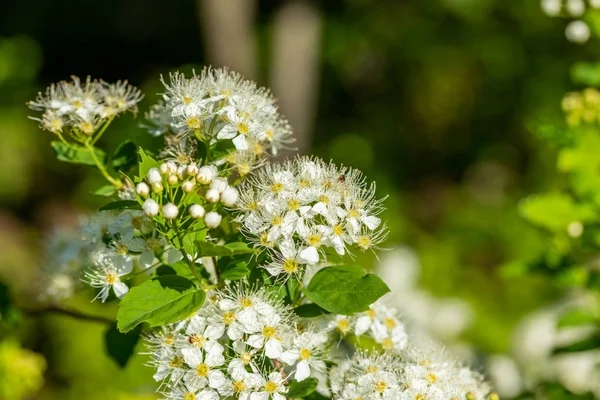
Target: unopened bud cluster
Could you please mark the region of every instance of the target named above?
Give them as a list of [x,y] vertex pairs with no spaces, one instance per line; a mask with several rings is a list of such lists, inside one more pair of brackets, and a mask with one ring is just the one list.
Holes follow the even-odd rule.
[[143,201],[142,206],[144,213],[150,217],[160,216],[166,220],[180,220],[184,222],[191,220],[203,220],[206,227],[210,229],[216,228],[222,223],[223,207],[229,208],[235,206],[239,197],[238,189],[230,186],[226,178],[218,176],[219,170],[213,165],[179,164],[173,161],[166,161],[158,167],[149,168],[144,180],[136,184],[136,193]]
[[596,123],[600,122],[600,91],[594,88],[587,88],[580,92],[573,92],[566,94],[562,101],[562,108],[566,114],[567,122],[570,126],[578,126],[584,123]]

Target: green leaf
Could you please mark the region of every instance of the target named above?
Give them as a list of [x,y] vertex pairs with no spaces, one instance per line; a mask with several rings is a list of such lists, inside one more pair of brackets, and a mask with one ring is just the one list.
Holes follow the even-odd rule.
[[354,265],[343,265],[323,268],[313,277],[308,286],[304,290],[306,297],[321,307],[330,312],[338,314],[351,315],[357,312],[367,311],[370,305],[390,290],[387,286],[378,276],[366,273],[361,267]]
[[[55,141],[50,143],[54,150],[58,160],[71,163],[95,166],[96,164],[93,159],[92,154],[87,148],[77,145],[67,145],[62,142]],[[106,161],[106,153],[99,149],[94,148],[94,154],[100,164],[104,165]]]
[[577,342],[554,349],[553,354],[559,354],[575,352],[581,352],[585,351],[594,350],[600,348],[600,333],[596,332],[597,333],[592,336],[584,339]]
[[312,304],[305,304],[297,307],[293,310],[299,317],[304,318],[313,318],[328,314],[329,312],[316,304],[310,303]]
[[142,208],[138,202],[134,200],[118,200],[120,201],[115,201],[107,204],[99,209],[99,211],[101,211],[127,209],[141,210]]
[[118,146],[115,150],[112,157],[112,167],[117,171],[126,172],[132,168],[137,164],[137,147],[135,143],[129,140],[127,140],[118,145]]
[[567,312],[560,317],[558,324],[558,328],[566,327],[582,325],[591,324],[598,322],[598,318],[591,310],[583,309],[575,309]]
[[146,176],[148,172],[151,168],[157,168],[160,166],[160,162],[154,159],[150,156],[146,154],[142,148],[140,147],[138,151],[139,158],[140,158],[138,175],[135,179],[135,182],[141,182]]
[[247,266],[246,262],[242,261],[233,261],[219,268],[220,274],[220,278],[226,280],[230,280],[232,281],[241,279],[250,273],[250,269]]
[[573,222],[584,222],[592,220],[596,215],[592,207],[586,204],[579,204],[575,203],[571,196],[561,193],[547,193],[549,194],[534,195],[530,196],[522,201],[519,207],[521,213],[523,217],[532,223],[547,229],[553,232],[566,232],[569,225]]
[[112,185],[105,185],[93,192],[92,194],[98,196],[105,197],[109,197],[116,193],[116,188]]
[[317,387],[318,383],[318,379],[314,378],[308,378],[300,382],[295,380],[291,382],[288,392],[286,394],[286,398],[302,398],[309,395],[315,391]]
[[211,242],[201,241],[196,241],[195,243],[201,257],[209,257],[216,256],[221,257],[238,255],[243,254],[247,254],[255,252],[255,250],[248,247],[245,243],[241,242],[235,242],[220,246],[216,245]]
[[115,322],[108,327],[105,333],[105,345],[108,355],[120,366],[124,368],[129,360],[134,353],[135,348],[139,340],[142,329],[141,325],[126,333],[120,333]]
[[117,317],[118,329],[122,332],[128,332],[141,323],[146,322],[152,327],[164,325],[176,322],[186,318],[196,311],[203,305],[206,295],[204,291],[196,289],[195,285],[189,280],[177,275],[164,275],[145,282],[138,286],[133,287],[120,304]]

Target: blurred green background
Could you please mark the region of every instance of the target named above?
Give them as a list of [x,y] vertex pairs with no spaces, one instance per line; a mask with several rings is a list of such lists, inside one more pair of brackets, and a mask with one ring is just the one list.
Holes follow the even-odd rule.
[[[156,148],[162,144],[138,128],[146,108],[158,98],[160,74],[171,70],[226,65],[271,88],[296,131],[299,150],[362,169],[370,179],[377,181],[379,195],[390,194],[386,216],[392,232],[386,247],[408,246],[416,252],[422,266],[420,285],[436,297],[465,299],[473,309],[474,322],[463,335],[477,356],[511,351],[511,331],[523,315],[563,295],[563,288],[540,277],[507,277],[502,272],[503,263],[536,254],[544,244],[538,232],[521,220],[517,210],[518,201],[529,194],[561,184],[554,177],[555,152],[527,129],[536,119],[563,120],[560,102],[565,92],[573,89],[568,68],[576,61],[594,59],[600,51],[599,43],[593,40],[584,46],[569,44],[562,34],[567,21],[544,16],[537,1],[507,0],[334,0],[320,1],[194,0],[162,1],[156,0],[4,1],[0,6],[0,275],[21,304],[35,305],[41,237],[58,224],[73,223],[81,212],[92,210],[102,202],[88,193],[102,181],[95,171],[56,162],[49,144],[50,134],[39,131],[24,104],[50,83],[75,75],[114,80],[127,79],[147,93],[137,119],[122,117],[102,142],[109,149],[127,137],[142,145]],[[33,314],[14,336],[25,347],[43,355],[46,364],[45,383],[35,399],[154,398],[151,368],[142,366],[149,359],[139,354],[123,372],[103,353],[104,324],[49,314]],[[79,305],[99,314],[103,311],[83,298]],[[363,261],[372,266],[376,259],[367,255]]]

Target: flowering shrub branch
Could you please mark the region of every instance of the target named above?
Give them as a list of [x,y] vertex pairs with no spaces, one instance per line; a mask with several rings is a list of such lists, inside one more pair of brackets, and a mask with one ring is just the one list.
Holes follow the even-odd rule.
[[[189,78],[177,72],[162,80],[165,90],[160,102],[149,109],[145,128],[154,136],[165,136],[165,148],[157,155],[126,141],[109,156],[95,145],[116,117],[125,112],[136,112],[141,93],[125,81],[114,84],[90,80],[57,83],[28,105],[43,114],[34,120],[59,139],[52,144],[59,161],[95,166],[110,184],[95,193],[113,199],[96,214],[85,218],[76,230],[56,233],[47,248],[45,298],[55,308],[84,284],[93,287],[100,302],[119,301],[116,325],[107,330],[108,353],[124,366],[143,330],[161,393],[168,399],[215,399],[235,398],[257,400],[293,398],[316,399],[482,399],[495,396],[480,375],[453,360],[436,344],[424,349],[411,344],[397,313],[381,299],[390,290],[379,277],[350,262],[354,253],[379,250],[389,231],[380,218],[384,199],[377,197],[375,188],[359,171],[312,157],[299,157],[280,163],[271,163],[268,158],[293,145],[291,129],[280,113],[269,91],[228,70],[207,68]],[[118,178],[109,174],[110,167],[119,173]]]

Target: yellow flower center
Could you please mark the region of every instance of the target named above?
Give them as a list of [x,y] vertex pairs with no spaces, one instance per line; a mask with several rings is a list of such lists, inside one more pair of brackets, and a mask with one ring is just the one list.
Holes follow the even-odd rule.
[[239,165],[238,163],[237,169],[238,173],[242,176],[244,176],[250,173],[252,169],[251,165],[250,165],[247,163],[240,163]]
[[270,381],[268,381],[265,385],[265,389],[267,393],[271,394],[277,391],[278,387],[277,383]]
[[338,236],[341,236],[343,233],[343,228],[339,225],[334,225],[333,228],[333,233]]
[[370,248],[371,244],[371,240],[369,237],[365,236],[361,236],[358,238],[357,245],[364,251]]
[[286,259],[283,263],[282,268],[288,273],[293,273],[297,271],[298,269],[298,263],[296,260],[292,259]]
[[187,124],[188,128],[193,129],[198,129],[200,126],[200,122],[199,118],[195,116],[192,116],[187,119]]
[[272,140],[273,138],[273,131],[269,129],[268,128],[265,132],[265,134],[267,137],[267,138]]
[[347,216],[351,218],[356,218],[360,215],[358,211],[354,209],[350,209],[348,212]]
[[196,400],[196,397],[194,393],[190,392],[186,392],[183,397],[183,400]]
[[172,345],[174,342],[174,337],[173,335],[169,335],[165,337],[164,342],[164,343],[168,345]]
[[259,240],[260,240],[260,244],[267,247],[271,247],[273,246],[273,242],[268,240],[268,233],[264,233],[260,235]]
[[380,393],[384,392],[387,387],[387,384],[385,383],[386,382],[380,381],[375,384],[375,390],[379,392]]
[[369,309],[368,313],[367,311],[368,316],[372,319],[376,317],[376,311],[372,309]]
[[369,365],[366,370],[368,374],[369,373],[375,373],[380,369],[377,366],[373,365]]
[[298,200],[292,199],[287,202],[287,206],[290,211],[294,211],[299,209],[300,204]]
[[196,400],[196,397],[194,393],[190,392],[186,392],[183,397],[183,400]]
[[207,340],[203,336],[194,334],[191,334],[189,338],[188,337],[188,342],[193,345],[202,348],[206,344]]
[[340,319],[337,323],[337,327],[340,331],[345,332],[347,331],[350,325],[349,321],[346,319]]
[[82,132],[86,134],[90,134],[94,132],[94,125],[88,122],[82,122],[79,126]]
[[310,187],[310,181],[307,179],[301,179],[299,182],[300,187],[305,188]]
[[111,285],[118,281],[119,281],[119,279],[117,275],[113,272],[108,272],[105,278],[105,279],[107,283]]
[[310,359],[311,355],[311,351],[308,349],[305,348],[301,350],[299,354],[301,360],[306,360]]
[[384,349],[389,350],[393,348],[393,343],[392,339],[388,338],[382,340],[381,344]]
[[74,100],[76,101],[72,101],[74,102],[72,103],[75,108],[81,108],[83,105],[84,104],[80,101],[78,100]]
[[208,366],[207,365],[202,363],[203,364],[199,364],[196,368],[196,372],[198,376],[202,377],[206,377],[208,374],[210,370]]
[[245,308],[251,307],[253,303],[252,301],[249,297],[245,297],[240,300],[240,305]]
[[316,234],[312,234],[308,236],[307,240],[308,244],[315,247],[319,247],[321,244],[321,236]]
[[185,104],[188,105],[191,103],[192,99],[191,97],[186,96],[185,98],[184,96],[184,100],[183,98]]
[[246,384],[242,381],[237,381],[233,383],[233,391],[236,393],[242,393],[245,389]]
[[176,356],[174,356],[169,363],[170,367],[173,368],[178,368],[182,366],[183,362],[183,361],[180,357]]
[[247,134],[249,130],[249,128],[247,124],[242,122],[237,125],[237,129],[239,133],[243,134]]
[[435,374],[431,373],[427,375],[426,378],[425,378],[428,383],[433,384],[437,381],[437,378]]
[[384,321],[386,326],[388,329],[392,329],[396,327],[397,325],[397,323],[395,319],[391,318],[386,318]]
[[270,186],[270,190],[275,193],[281,192],[284,189],[283,184],[279,183],[275,183]]
[[227,325],[228,325],[232,324],[235,320],[235,315],[233,312],[229,311],[223,314],[223,322]]
[[256,155],[262,155],[264,152],[265,151],[263,146],[259,143],[254,143],[252,147],[253,151]]
[[415,400],[424,400],[426,399],[424,395],[419,393],[419,395],[418,393],[415,397]]
[[319,202],[321,202],[327,204],[329,203],[329,199],[328,196],[324,195],[320,195],[318,198]]
[[276,334],[276,329],[273,327],[268,326],[263,328],[263,336],[265,336],[267,338],[271,338],[275,336]]
[[279,216],[274,216],[271,221],[272,225],[277,226],[282,224],[284,220],[283,221],[283,217]]
[[240,358],[242,361],[244,365],[246,365],[250,363],[252,358],[252,356],[250,353],[246,352],[242,354],[241,354]]

